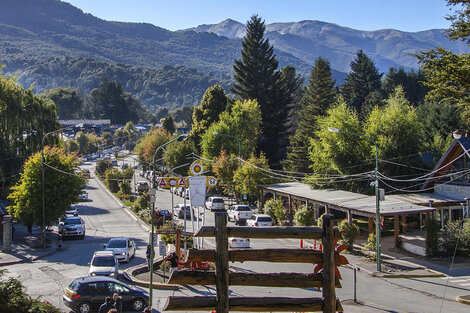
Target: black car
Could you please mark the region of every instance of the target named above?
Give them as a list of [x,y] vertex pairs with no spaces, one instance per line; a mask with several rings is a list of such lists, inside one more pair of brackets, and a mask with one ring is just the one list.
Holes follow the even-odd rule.
[[63,296],[63,300],[66,306],[78,313],[87,313],[97,311],[100,305],[104,303],[106,297],[112,297],[113,293],[118,293],[122,298],[123,311],[124,310],[128,309],[136,311],[141,311],[149,304],[149,293],[143,289],[128,284],[109,277],[97,276],[93,277],[84,277],[75,279],[69,286],[65,288],[65,293]]

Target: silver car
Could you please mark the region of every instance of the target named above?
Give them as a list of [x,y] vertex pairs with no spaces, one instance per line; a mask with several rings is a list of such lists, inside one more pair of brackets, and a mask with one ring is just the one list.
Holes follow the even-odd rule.
[[66,215],[59,220],[58,229],[59,235],[60,233],[63,237],[76,236],[80,237],[80,239],[84,239],[86,231],[85,226],[85,221],[80,217],[76,217],[72,215]]
[[125,261],[127,264],[131,258],[135,256],[136,246],[135,242],[131,239],[126,237],[120,238],[111,238],[105,246],[105,251],[112,251],[116,257],[118,261]]
[[112,251],[95,251],[95,252],[89,265],[90,265],[89,272],[89,276],[107,276],[117,278],[118,274],[118,261],[116,257]]

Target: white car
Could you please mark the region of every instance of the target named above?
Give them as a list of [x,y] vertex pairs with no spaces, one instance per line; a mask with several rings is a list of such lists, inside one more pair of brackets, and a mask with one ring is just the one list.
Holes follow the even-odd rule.
[[230,248],[249,248],[250,246],[250,240],[249,238],[231,237],[229,238],[228,239],[228,243]]
[[84,239],[86,230],[85,227],[85,222],[82,218],[73,216],[74,215],[65,215],[59,219],[58,228],[58,232],[64,237],[79,237],[80,239]]
[[84,189],[79,196],[79,199],[83,201],[87,201],[88,199],[88,194]]
[[233,220],[236,224],[234,225],[243,224],[249,219],[250,219],[253,214],[253,212],[249,206],[245,205],[232,205],[227,212],[228,219],[229,221]]
[[70,209],[65,211],[65,214],[68,215],[72,215],[76,217],[78,216],[78,206],[73,204],[72,204]]
[[118,261],[122,261],[129,262],[130,259],[135,256],[136,248],[136,244],[132,239],[125,237],[121,237],[117,238],[111,238],[105,246],[105,251],[112,251],[116,257]]
[[[174,213],[178,218],[183,219],[184,219],[186,213],[186,219],[191,219],[191,209],[190,205],[187,204],[186,206],[183,204],[177,204],[175,207],[175,213]],[[194,215],[194,208],[193,210],[193,217]]]
[[256,227],[261,227],[272,226],[273,224],[272,218],[268,215],[264,214],[255,214],[251,216],[251,217],[246,223],[247,226]]
[[118,273],[118,262],[115,255],[112,251],[95,251],[91,261],[89,265],[90,265],[89,272],[89,276],[109,276],[117,279]]
[[219,197],[209,197],[205,203],[205,207],[211,211],[216,210],[224,210],[225,208],[225,206],[223,198]]

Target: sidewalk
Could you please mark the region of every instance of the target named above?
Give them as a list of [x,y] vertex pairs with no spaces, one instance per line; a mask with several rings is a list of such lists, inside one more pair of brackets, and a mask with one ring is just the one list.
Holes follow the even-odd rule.
[[[15,230],[11,251],[7,252],[0,251],[0,266],[8,265],[25,262],[29,262],[51,255],[57,251],[57,243],[58,237],[56,232],[50,231],[46,231],[46,247],[45,251],[40,244],[40,238],[41,232],[40,227],[36,226],[32,228],[32,234],[28,234],[27,227],[19,223],[14,224]],[[0,239],[0,244],[3,248],[3,243]]]

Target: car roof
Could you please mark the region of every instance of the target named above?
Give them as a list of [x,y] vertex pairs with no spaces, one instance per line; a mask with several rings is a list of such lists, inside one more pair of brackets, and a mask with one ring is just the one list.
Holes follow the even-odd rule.
[[247,207],[251,209],[249,205],[237,204],[238,205],[233,205],[233,207]]
[[81,220],[81,219],[80,217],[76,217],[76,216],[70,214],[66,214],[65,217],[65,219],[72,220]]
[[114,256],[114,252],[113,251],[105,250],[99,250],[101,251],[96,251],[94,252],[94,256],[105,256],[110,255]]
[[128,240],[131,238],[127,237],[116,237],[109,239],[108,243],[109,242],[111,241],[124,240]]
[[254,214],[255,217],[267,217],[271,218],[271,216],[266,214]]

